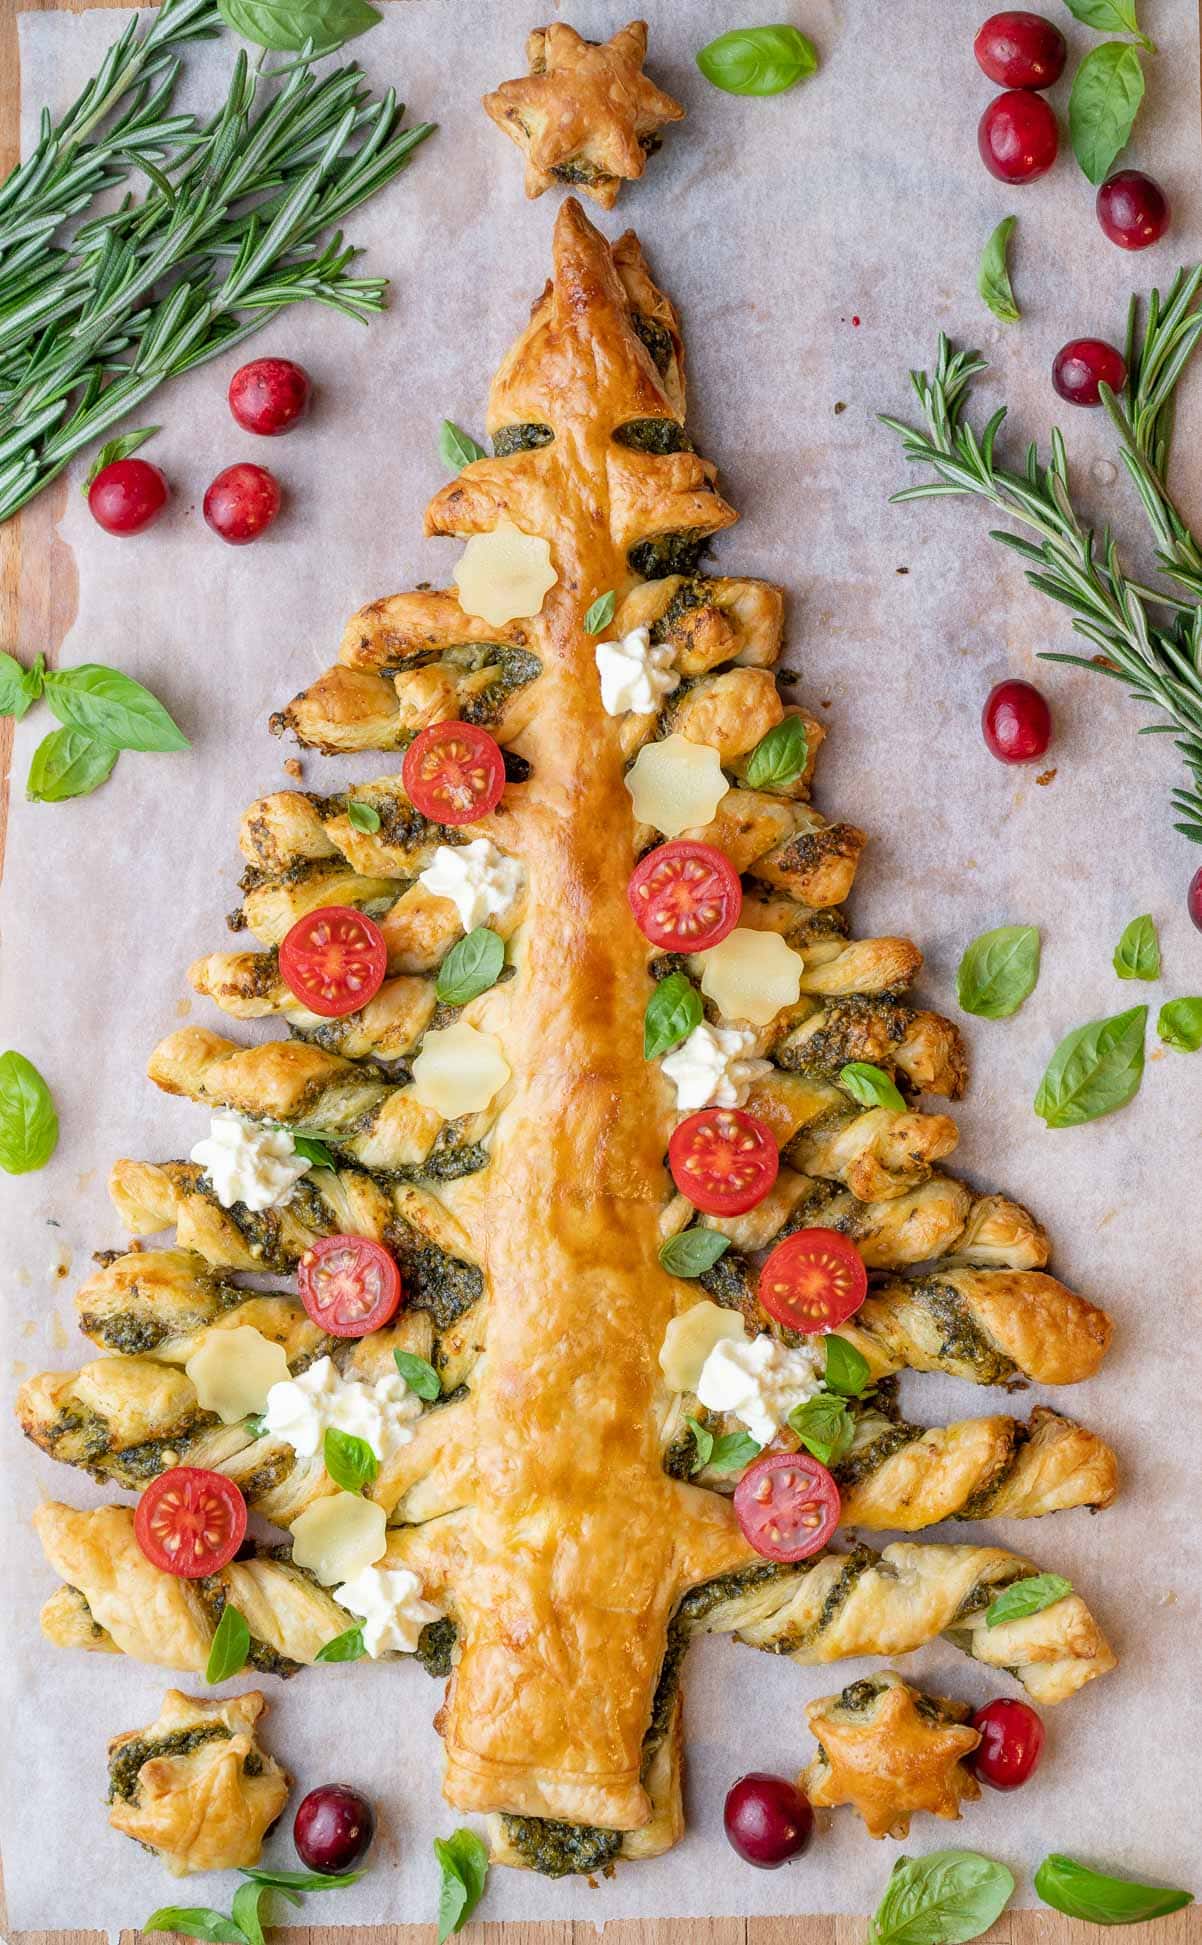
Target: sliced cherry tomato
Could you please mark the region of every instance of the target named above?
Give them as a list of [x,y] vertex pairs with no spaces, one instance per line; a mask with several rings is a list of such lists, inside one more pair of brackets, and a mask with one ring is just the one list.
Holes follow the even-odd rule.
[[297,1274],[299,1296],[308,1315],[321,1330],[338,1337],[360,1338],[388,1323],[402,1300],[401,1276],[394,1258],[379,1243],[361,1236],[335,1235],[320,1239],[301,1256]]
[[800,1333],[828,1332],[858,1311],[867,1293],[867,1272],[855,1245],[841,1233],[827,1228],[816,1227],[797,1231],[775,1247],[761,1269],[758,1290],[760,1304],[771,1317]]
[[732,1217],[750,1210],[764,1199],[779,1173],[779,1149],[765,1123],[744,1110],[713,1107],[687,1116],[671,1135],[668,1151],[669,1168],[677,1189],[705,1213]]
[[637,865],[629,881],[628,898],[639,928],[652,943],[664,949],[691,952],[713,947],[736,927],[743,906],[740,879],[728,859],[716,848],[700,842],[679,840],[665,843],[647,854]]
[[738,1524],[749,1544],[764,1557],[780,1562],[796,1562],[823,1549],[839,1525],[841,1502],[838,1488],[830,1472],[808,1453],[772,1453],[754,1461],[745,1471],[734,1491],[733,1505]]
[[381,987],[387,968],[387,946],[382,932],[372,919],[350,907],[331,906],[318,908],[294,924],[279,947],[280,974],[291,991],[302,1004],[323,1017],[342,1017],[366,1005]]
[[446,825],[462,825],[483,817],[496,808],[505,788],[504,759],[499,745],[486,731],[462,721],[450,720],[428,726],[417,735],[407,749],[402,766],[402,784],[412,803],[423,816]]
[[141,1549],[154,1566],[179,1578],[198,1579],[217,1572],[233,1559],[244,1539],[247,1523],[247,1505],[237,1485],[219,1472],[191,1467],[174,1467],[153,1480],[141,1496],[135,1514],[135,1535]]

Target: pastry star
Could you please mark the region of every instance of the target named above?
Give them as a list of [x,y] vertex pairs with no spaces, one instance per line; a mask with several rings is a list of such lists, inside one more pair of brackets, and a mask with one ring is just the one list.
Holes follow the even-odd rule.
[[660,145],[655,131],[664,123],[683,118],[684,107],[654,85],[642,72],[647,46],[647,23],[632,20],[606,43],[592,45],[564,22],[532,31],[526,43],[529,76],[508,81],[482,99],[486,112],[526,154],[526,194],[535,199],[556,182],[572,184],[607,210],[613,206],[623,179],[641,178],[648,156]]
[[978,1731],[954,1720],[957,1704],[930,1702],[893,1674],[875,1677],[878,1694],[864,1707],[848,1706],[864,1684],[854,1684],[840,1695],[822,1698],[807,1707],[807,1721],[820,1746],[819,1753],[798,1781],[815,1808],[850,1804],[862,1817],[871,1836],[907,1837],[912,1813],[922,1810],[950,1821],[960,1818],[960,1799],[975,1800],[981,1789],[962,1761],[980,1742]]

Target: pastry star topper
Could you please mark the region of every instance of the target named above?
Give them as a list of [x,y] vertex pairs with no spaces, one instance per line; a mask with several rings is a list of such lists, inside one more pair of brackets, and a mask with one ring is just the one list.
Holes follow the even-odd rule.
[[954,1717],[970,1713],[953,1704],[932,1705],[894,1674],[884,1673],[875,1679],[878,1693],[870,1709],[858,1711],[852,1704],[855,1687],[808,1705],[807,1721],[820,1746],[820,1754],[799,1780],[814,1807],[850,1805],[860,1813],[871,1836],[907,1837],[912,1813],[924,1811],[944,1819],[958,1819],[960,1801],[978,1798],[980,1788],[962,1761],[981,1741],[978,1731]]
[[643,73],[648,31],[645,21],[631,21],[604,44],[590,43],[564,22],[532,31],[525,45],[530,74],[506,82],[482,100],[486,112],[526,154],[526,195],[534,199],[557,182],[574,185],[604,208],[612,208],[624,180],[641,178],[649,155],[659,147],[658,129],[665,123],[682,119],[686,111]]

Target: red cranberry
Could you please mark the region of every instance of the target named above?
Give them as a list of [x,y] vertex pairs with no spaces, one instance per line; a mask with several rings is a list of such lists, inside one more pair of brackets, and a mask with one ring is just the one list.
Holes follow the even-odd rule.
[[1048,704],[1039,690],[1023,680],[1010,679],[997,684],[990,692],[982,713],[982,730],[991,753],[1000,761],[1008,763],[1026,762],[1041,757],[1051,741],[1052,725]]
[[1009,184],[1022,184],[1039,178],[1051,168],[1057,157],[1059,136],[1055,113],[1041,95],[1020,89],[1013,89],[995,97],[985,109],[978,126],[978,145],[982,161],[993,176]]
[[759,1868],[774,1869],[804,1853],[812,1835],[813,1815],[808,1799],[790,1780],[767,1773],[751,1772],[738,1779],[726,1796],[723,1821],[728,1840],[740,1857]]
[[982,1740],[970,1760],[980,1780],[1000,1791],[1016,1789],[1028,1780],[1038,1764],[1045,1740],[1044,1724],[1038,1714],[1026,1702],[1000,1697],[977,1712],[972,1719],[972,1726],[980,1732]]
[[1063,35],[1050,21],[1032,12],[1013,10],[993,14],[981,27],[974,42],[974,50],[978,64],[989,78],[1003,88],[1040,90],[1050,87],[1061,77],[1067,57],[1067,46]]
[[287,359],[269,357],[256,360],[240,368],[230,382],[228,399],[232,415],[243,429],[259,435],[276,436],[290,431],[304,414],[309,404],[311,389],[310,379],[303,367]]
[[1187,893],[1187,911],[1195,927],[1202,931],[1202,867],[1198,868],[1191,880]]
[[281,503],[281,490],[275,477],[267,470],[252,463],[242,462],[227,468],[214,479],[205,494],[203,505],[204,518],[212,530],[231,545],[246,545],[257,539],[276,519]]
[[88,504],[94,519],[107,533],[123,536],[139,533],[154,523],[162,512],[169,496],[169,485],[164,475],[155,465],[136,457],[114,461],[99,471],[88,488]]
[[295,1849],[303,1864],[314,1872],[341,1874],[352,1870],[368,1851],[375,1833],[375,1816],[371,1803],[359,1792],[346,1784],[332,1784],[315,1788],[302,1801],[295,1814],[293,1832]]
[[1167,231],[1171,218],[1171,206],[1165,193],[1152,178],[1137,170],[1122,170],[1107,179],[1098,190],[1095,207],[1099,222],[1106,236],[1117,245],[1130,251],[1141,250],[1155,244]]
[[1058,394],[1067,401],[1081,406],[1096,406],[1101,402],[1099,386],[1104,382],[1116,394],[1121,393],[1126,381],[1126,366],[1122,355],[1116,348],[1102,340],[1083,338],[1065,343],[1055,358],[1052,371],[1053,385]]

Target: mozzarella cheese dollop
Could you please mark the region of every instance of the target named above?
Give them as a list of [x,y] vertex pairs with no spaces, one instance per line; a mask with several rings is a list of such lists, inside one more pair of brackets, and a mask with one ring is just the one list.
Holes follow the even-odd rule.
[[297,1565],[311,1570],[325,1587],[351,1583],[385,1554],[387,1543],[385,1508],[357,1494],[342,1491],[313,1503],[291,1524],[292,1558]]
[[421,1051],[412,1064],[414,1099],[451,1120],[485,1109],[510,1078],[511,1071],[497,1038],[460,1019],[448,1028],[429,1030],[423,1038]]
[[630,712],[645,714],[656,709],[661,699],[679,686],[681,676],[672,666],[673,650],[670,644],[651,646],[649,627],[642,625],[631,630],[618,641],[598,642],[594,652],[600,683],[603,708],[611,717]]
[[712,1350],[721,1341],[746,1342],[745,1324],[739,1313],[704,1300],[672,1319],[667,1326],[659,1355],[660,1367],[669,1388],[682,1393],[695,1393],[703,1369]]
[[724,1019],[745,1021],[755,1026],[767,1025],[784,1008],[797,1004],[805,960],[776,932],[736,927],[722,942],[698,955],[702,967],[701,990],[716,1004]]
[[769,1443],[793,1409],[819,1393],[823,1385],[816,1356],[805,1348],[789,1349],[766,1334],[741,1342],[727,1338],[716,1343],[707,1356],[695,1389],[699,1402],[710,1410],[732,1413],[761,1445]]
[[291,1135],[285,1130],[249,1122],[226,1109],[213,1112],[209,1135],[195,1145],[189,1158],[202,1167],[221,1206],[228,1209],[239,1203],[255,1213],[286,1204],[301,1176],[311,1168],[311,1162],[297,1155]]
[[407,1569],[392,1570],[372,1565],[363,1569],[351,1580],[334,1588],[334,1600],[363,1619],[362,1638],[369,1655],[374,1658],[390,1652],[414,1653],[423,1627],[441,1617],[441,1610],[422,1598],[422,1584],[417,1575]]
[[675,732],[665,738],[644,745],[624,779],[638,820],[671,837],[709,824],[730,787],[724,775],[718,751],[708,745],[694,742]]
[[412,1422],[422,1414],[422,1402],[397,1371],[383,1375],[373,1382],[343,1377],[329,1356],[318,1359],[299,1376],[271,1385],[264,1408],[264,1430],[289,1442],[300,1457],[313,1457],[321,1452],[326,1430],[332,1428],[365,1440],[381,1462],[413,1437]]
[[514,619],[532,618],[539,613],[546,595],[559,578],[551,562],[550,546],[546,540],[523,532],[510,520],[502,516],[494,530],[470,537],[454,573],[459,603],[464,612],[497,627]]
[[448,899],[454,905],[465,933],[486,924],[488,920],[508,912],[518,895],[523,881],[522,867],[518,862],[501,851],[488,838],[479,838],[459,847],[439,845],[430,864],[418,874],[418,882],[434,895]]
[[681,1045],[662,1059],[662,1071],[676,1088],[678,1110],[684,1114],[708,1106],[734,1108],[744,1105],[753,1084],[771,1072],[771,1062],[753,1055],[755,1036],[749,1030],[737,1027],[722,1028],[703,1023],[694,1029]]
[[283,1346],[267,1338],[254,1326],[242,1325],[227,1330],[213,1329],[202,1332],[196,1348],[183,1366],[194,1387],[200,1409],[215,1412],[223,1424],[232,1424],[263,1410],[272,1387],[289,1379],[288,1361]]

